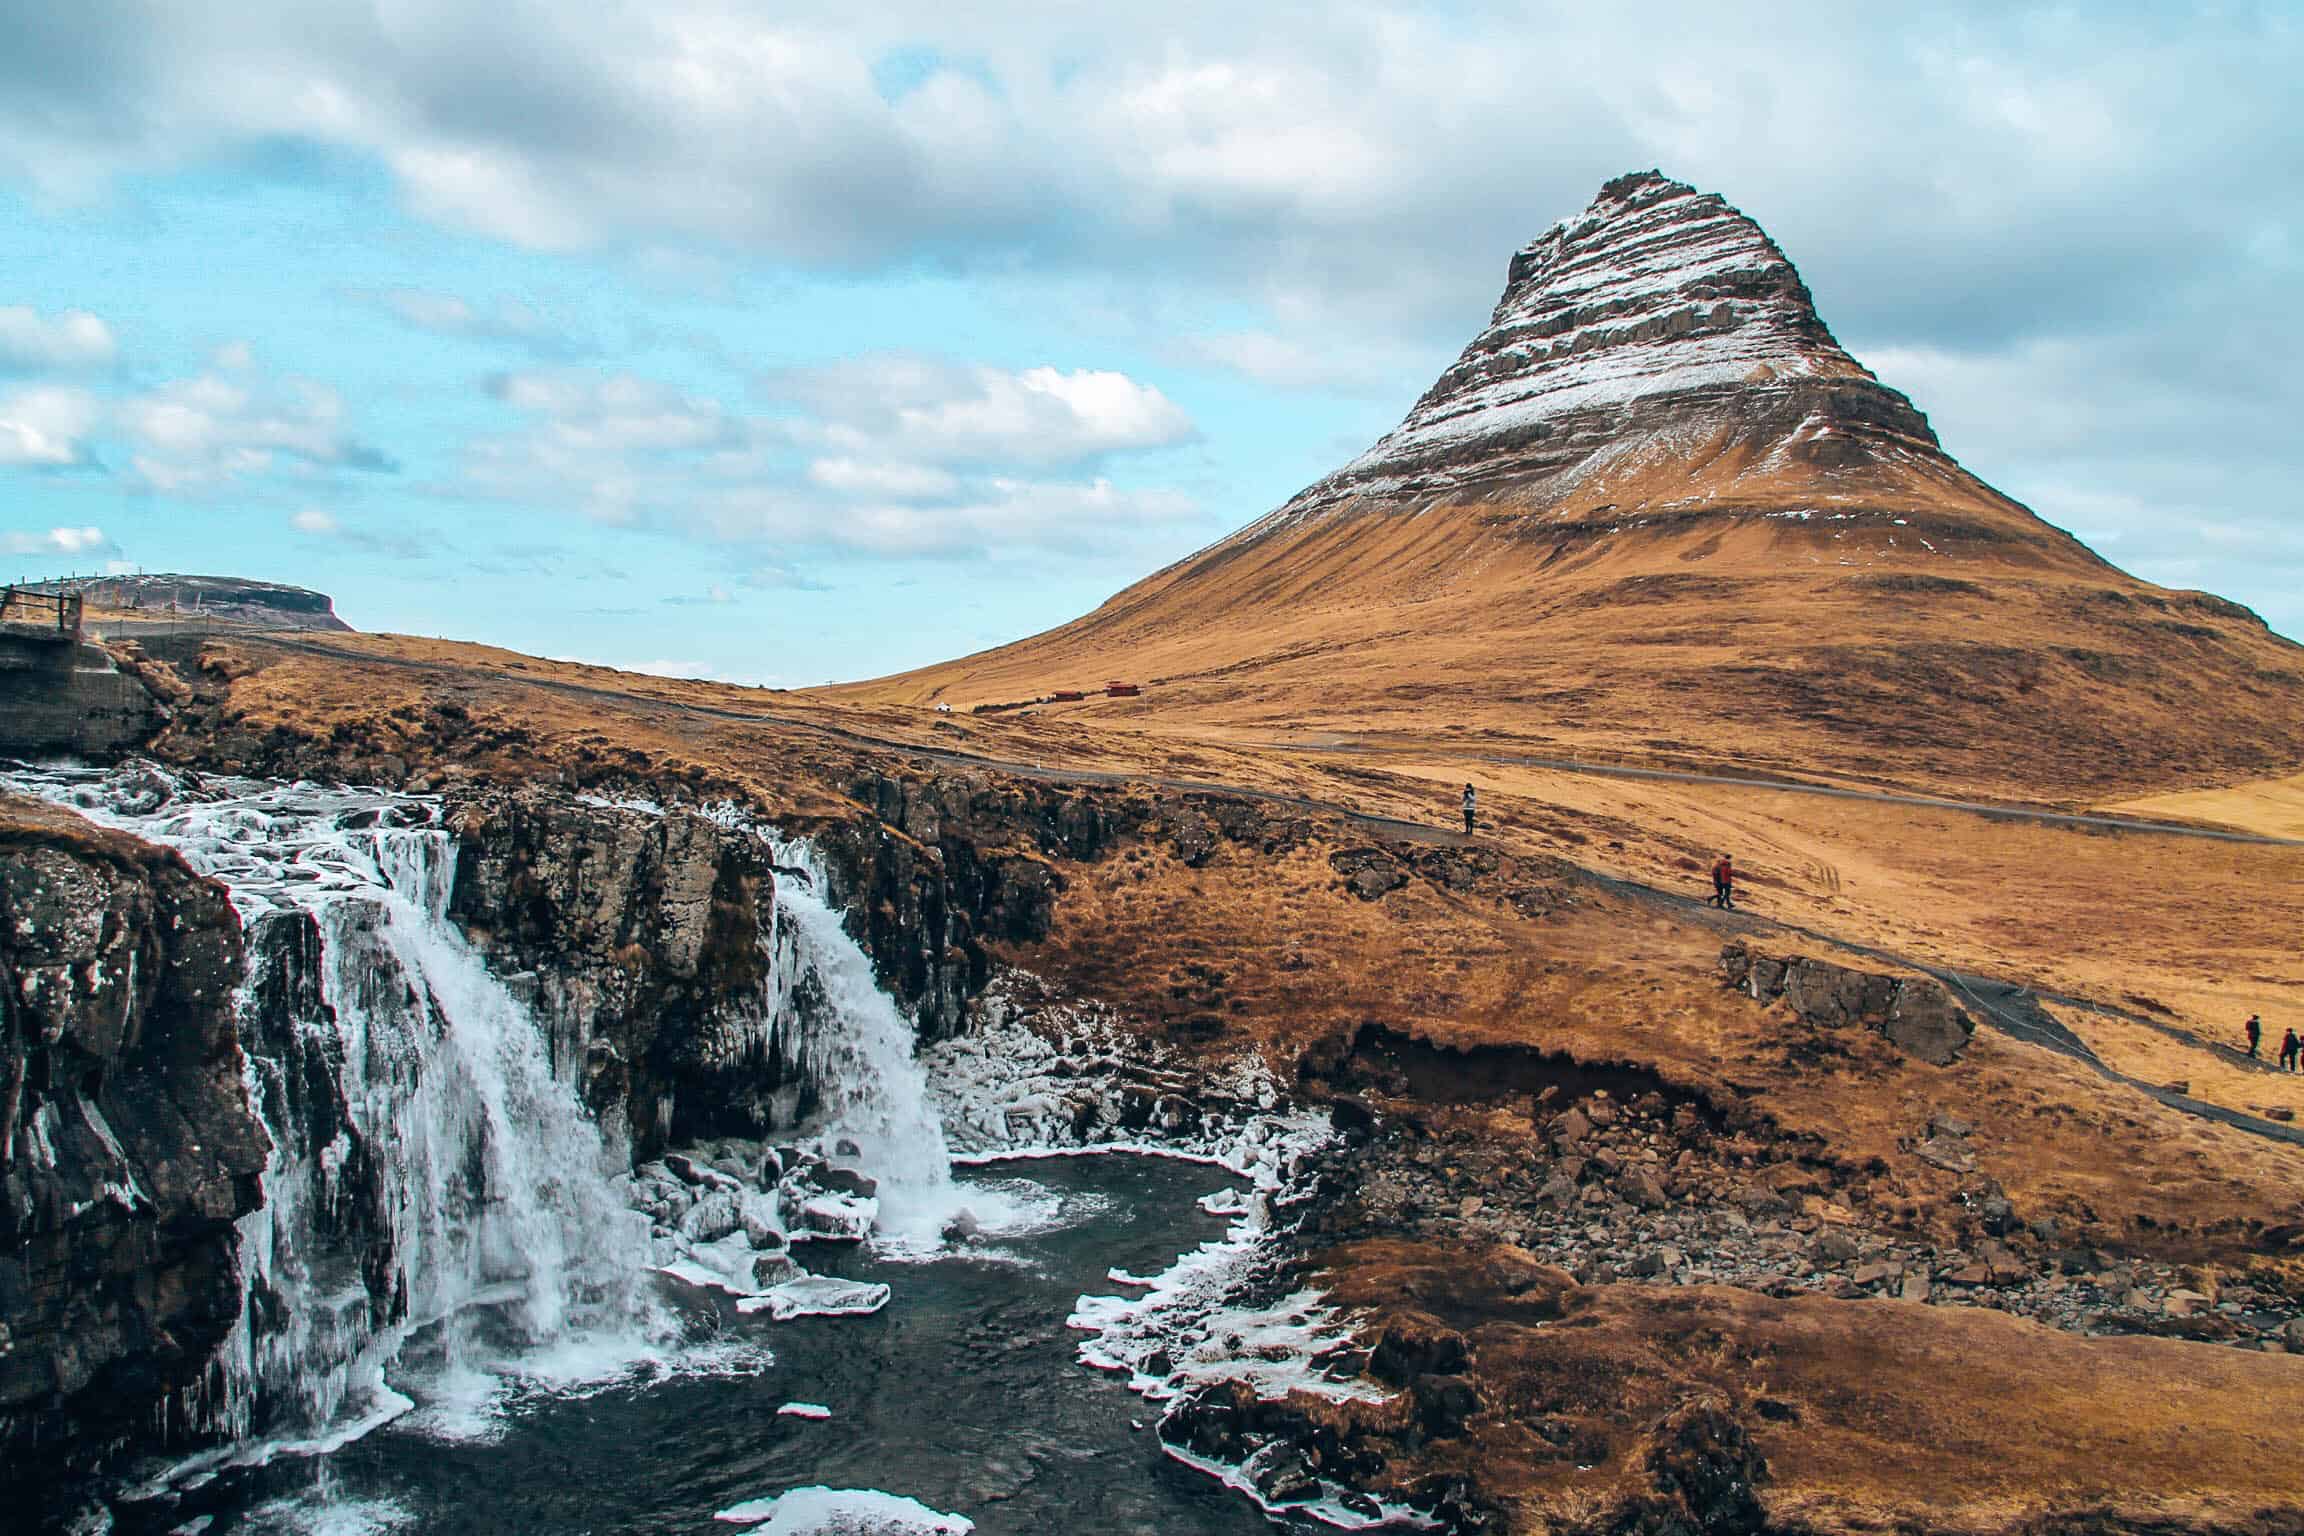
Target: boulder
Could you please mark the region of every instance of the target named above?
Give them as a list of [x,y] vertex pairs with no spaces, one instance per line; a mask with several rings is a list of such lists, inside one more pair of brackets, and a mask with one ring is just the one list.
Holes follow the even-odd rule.
[[1812,1261],[1820,1268],[1834,1267],[1854,1259],[1860,1250],[1857,1242],[1851,1235],[1838,1231],[1827,1231],[1818,1235],[1810,1249]]
[[869,1199],[877,1194],[877,1181],[853,1168],[826,1166],[815,1171],[812,1178],[821,1187],[830,1192]]
[[2186,1288],[2180,1288],[2169,1291],[2162,1303],[2162,1309],[2168,1316],[2181,1318],[2193,1316],[2209,1306],[2210,1298],[2202,1292]]
[[1435,1439],[1452,1438],[1462,1434],[1471,1418],[1478,1413],[1482,1405],[1477,1391],[1469,1380],[1460,1375],[1434,1374],[1419,1377],[1410,1385],[1419,1423],[1426,1433]]
[[1644,1209],[1659,1209],[1669,1204],[1669,1198],[1661,1184],[1653,1173],[1643,1168],[1636,1168],[1621,1176],[1617,1182],[1618,1192],[1629,1202]]
[[696,1202],[680,1217],[677,1230],[693,1243],[712,1243],[736,1231],[744,1224],[736,1195],[724,1190],[715,1190]]
[[1725,984],[1765,1004],[1781,1001],[1798,1022],[1827,1030],[1862,1026],[1879,1034],[1905,1054],[1937,1066],[1950,1065],[1964,1050],[1975,1026],[1941,982],[1921,974],[1895,975],[1864,971],[1805,955],[1776,957],[1758,954],[1740,939],[1723,947],[1718,970]]
[[1338,850],[1329,857],[1330,865],[1343,879],[1347,889],[1359,899],[1373,901],[1406,884],[1409,876],[1388,853],[1374,848]]

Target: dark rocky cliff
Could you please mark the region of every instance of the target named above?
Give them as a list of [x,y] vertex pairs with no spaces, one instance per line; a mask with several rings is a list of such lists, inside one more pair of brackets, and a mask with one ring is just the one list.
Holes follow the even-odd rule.
[[0,1178],[6,1227],[0,1242],[0,1485],[11,1467],[83,1467],[129,1439],[175,1427],[174,1408],[196,1388],[239,1311],[235,1219],[257,1206],[267,1141],[248,1105],[233,1005],[242,962],[241,927],[222,890],[194,875],[176,855],[97,829],[64,812],[0,796]]
[[137,747],[167,723],[168,710],[155,695],[133,659],[124,670],[119,659],[101,646],[0,632],[0,753],[37,757],[59,754],[103,758]]
[[648,811],[582,802],[562,792],[483,790],[460,801],[452,815],[460,852],[449,914],[487,956],[494,971],[525,983],[553,1035],[556,1059],[578,1058],[585,1100],[602,1118],[625,1117],[638,1159],[654,1158],[668,1144],[701,1135],[755,1133],[767,1126],[774,1097],[793,1086],[765,1015],[767,966],[761,940],[774,916],[774,887],[767,845],[690,810]]
[[[639,809],[538,788],[465,791],[451,813],[460,851],[449,913],[498,971],[526,987],[553,1032],[558,1059],[576,1058],[587,1102],[603,1116],[624,1118],[640,1160],[698,1136],[762,1133],[804,1106],[807,1087],[770,1011],[768,962],[761,943],[776,918],[772,854],[765,842],[691,808]],[[851,791],[872,813],[809,827],[837,905],[892,993],[932,1039],[961,1030],[969,1003],[993,978],[990,943],[1029,941],[1046,933],[1062,878],[1051,859],[1097,857],[1115,838],[1114,812],[1081,793],[1048,787],[1035,792],[954,775],[903,779],[875,772],[859,775]]]
[[854,776],[848,791],[871,814],[820,829],[815,839],[834,877],[828,898],[849,913],[849,926],[874,959],[884,985],[915,1017],[925,1038],[943,1038],[962,1029],[967,1004],[992,978],[991,943],[1032,941],[1046,935],[1063,881],[1059,860],[1093,861],[1152,813],[1145,796],[1097,795],[1066,787],[948,773],[907,776],[867,770]]

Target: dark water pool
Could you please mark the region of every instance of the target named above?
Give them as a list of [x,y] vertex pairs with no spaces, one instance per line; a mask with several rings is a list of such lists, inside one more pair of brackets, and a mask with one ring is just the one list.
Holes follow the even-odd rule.
[[[1269,1532],[1274,1527],[1245,1500],[1164,1456],[1150,1427],[1158,1409],[1074,1359],[1080,1337],[1064,1323],[1081,1293],[1113,1293],[1107,1269],[1150,1275],[1226,1227],[1195,1204],[1226,1179],[1214,1168],[1132,1155],[1002,1163],[970,1177],[1028,1180],[1091,1215],[1065,1226],[997,1241],[1006,1263],[962,1256],[898,1265],[820,1245],[800,1251],[812,1269],[889,1283],[894,1298],[874,1316],[773,1321],[694,1299],[733,1338],[766,1345],[775,1360],[752,1375],[671,1379],[523,1405],[493,1442],[445,1441],[391,1426],[326,1457],[280,1462],[212,1486],[165,1515],[151,1508],[125,1529],[167,1531],[205,1514],[207,1536],[269,1531],[479,1533],[738,1532],[714,1511],[808,1485],[885,1490],[973,1520],[979,1533],[1121,1533],[1125,1536],[1209,1536]],[[829,1407],[825,1421],[779,1416],[778,1407],[794,1400]]]

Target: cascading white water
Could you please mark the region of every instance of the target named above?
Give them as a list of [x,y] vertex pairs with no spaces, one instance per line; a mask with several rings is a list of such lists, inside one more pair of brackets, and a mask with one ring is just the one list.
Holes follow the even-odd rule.
[[629,1161],[553,1071],[546,1034],[445,917],[456,853],[432,800],[383,792],[214,780],[195,790],[142,766],[106,775],[66,770],[17,777],[15,784],[182,853],[196,869],[225,883],[248,931],[249,973],[239,1001],[252,1100],[273,1138],[263,1207],[242,1220],[243,1316],[226,1350],[216,1421],[229,1434],[291,1444],[346,1438],[411,1406],[385,1379],[388,1367],[451,1429],[458,1412],[499,1392],[505,1377],[629,1357],[667,1326],[641,1279],[651,1257],[645,1218],[630,1210],[616,1183]]
[[[915,1029],[877,983],[869,958],[842,926],[841,917],[817,895],[821,871],[807,881],[779,878],[777,907],[795,928],[797,961],[815,978],[833,1027],[807,1030],[802,1036],[803,1061],[817,1094],[824,1146],[835,1162],[870,1172],[878,1184],[880,1232],[898,1241],[933,1242],[962,1208],[940,1119],[931,1102],[924,1073],[915,1056]],[[799,852],[787,846],[780,858]]]
[[[64,802],[93,819],[173,848],[227,888],[247,930],[248,970],[238,1000],[251,1103],[272,1135],[263,1206],[241,1221],[243,1310],[206,1415],[240,1457],[336,1444],[408,1410],[418,1398],[430,1427],[458,1434],[485,1427],[483,1409],[514,1380],[598,1375],[667,1343],[671,1326],[646,1278],[666,1261],[667,1233],[630,1205],[627,1150],[582,1108],[572,1082],[555,1075],[548,1033],[447,918],[457,852],[437,800],[376,790],[185,777],[136,764],[114,771],[51,768],[5,776],[14,787]],[[979,1185],[965,1209],[908,1020],[878,985],[869,959],[821,895],[828,877],[808,844],[770,840],[779,876],[759,1013],[773,1048],[798,1072],[779,1119],[812,1102],[808,1125],[826,1161],[874,1181],[875,1241],[884,1253],[924,1256],[951,1230],[1001,1229],[1011,1202]],[[749,1274],[753,1257],[726,1253],[722,1273]],[[676,1258],[701,1252],[671,1233]]]

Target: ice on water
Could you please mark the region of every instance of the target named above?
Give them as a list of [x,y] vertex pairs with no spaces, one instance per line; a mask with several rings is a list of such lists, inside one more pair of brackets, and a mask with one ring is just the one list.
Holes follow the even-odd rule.
[[909,1498],[877,1490],[838,1489],[812,1486],[792,1489],[780,1495],[747,1501],[717,1512],[716,1520],[751,1527],[761,1536],[964,1536],[975,1528],[973,1522],[961,1515],[940,1513]]

